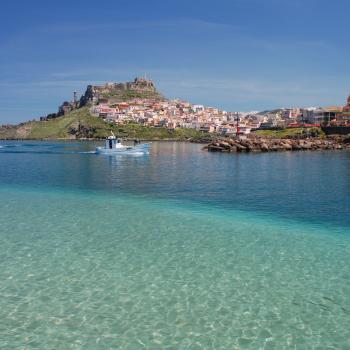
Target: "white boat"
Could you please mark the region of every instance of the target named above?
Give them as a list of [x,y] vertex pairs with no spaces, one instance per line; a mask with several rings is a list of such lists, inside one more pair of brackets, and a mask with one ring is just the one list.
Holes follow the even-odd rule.
[[104,147],[96,147],[96,153],[105,154],[147,154],[149,153],[150,143],[144,143],[142,144],[134,142],[134,146],[123,145],[120,139],[119,139],[111,132],[112,135],[106,138],[105,145]]

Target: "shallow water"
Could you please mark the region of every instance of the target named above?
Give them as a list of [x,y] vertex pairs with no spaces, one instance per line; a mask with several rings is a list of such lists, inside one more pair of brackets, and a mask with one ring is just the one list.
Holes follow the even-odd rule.
[[0,238],[0,349],[350,349],[350,220],[349,216],[350,154],[346,152],[314,152],[249,155],[222,155],[202,152],[199,145],[176,143],[154,143],[149,157],[95,156],[92,143],[0,142]]

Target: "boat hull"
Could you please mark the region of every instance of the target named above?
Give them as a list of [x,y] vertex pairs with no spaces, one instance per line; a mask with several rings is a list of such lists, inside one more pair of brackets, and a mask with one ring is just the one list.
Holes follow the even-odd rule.
[[140,144],[136,146],[125,146],[114,148],[96,147],[96,153],[103,154],[148,154],[149,152],[150,144],[148,143],[144,143],[146,144]]

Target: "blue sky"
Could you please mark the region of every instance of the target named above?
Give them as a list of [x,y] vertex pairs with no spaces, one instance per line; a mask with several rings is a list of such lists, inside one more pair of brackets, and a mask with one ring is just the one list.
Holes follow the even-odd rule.
[[69,1],[13,0],[1,4],[0,23],[0,123],[13,123],[30,119],[55,111],[61,102],[71,98],[73,90],[83,93],[87,84],[96,84],[111,81],[128,81],[139,75],[147,74],[167,97],[183,99],[232,111],[257,110],[281,107],[343,104],[350,91],[350,47],[349,42],[350,2],[343,0],[223,0],[209,1],[131,0]]

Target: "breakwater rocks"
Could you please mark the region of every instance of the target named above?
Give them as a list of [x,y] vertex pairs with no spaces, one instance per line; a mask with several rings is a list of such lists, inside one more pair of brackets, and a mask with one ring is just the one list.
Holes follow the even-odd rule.
[[255,136],[253,137],[231,138],[218,139],[212,142],[203,148],[211,152],[262,152],[285,151],[321,150],[335,150],[350,149],[350,145],[345,138],[320,138],[298,139],[282,138],[278,139],[274,138],[264,138]]

